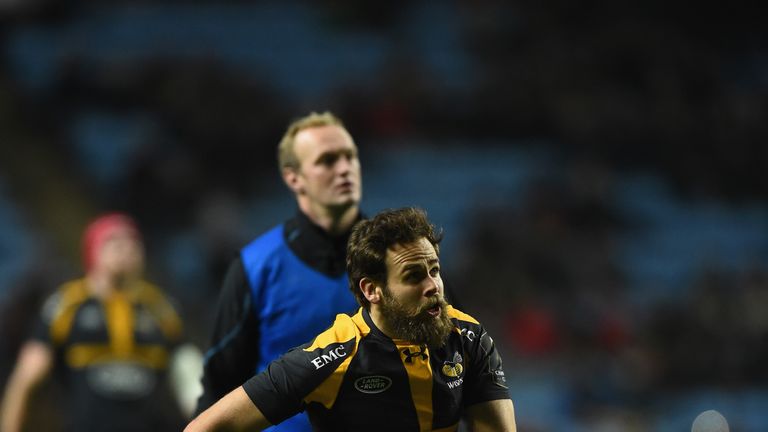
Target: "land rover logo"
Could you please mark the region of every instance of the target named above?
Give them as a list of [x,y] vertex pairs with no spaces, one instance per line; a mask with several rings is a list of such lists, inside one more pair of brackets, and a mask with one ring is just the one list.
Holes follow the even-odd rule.
[[362,377],[355,380],[354,385],[357,390],[363,393],[370,394],[374,394],[383,392],[391,386],[392,382],[390,378],[383,376],[365,376],[367,377]]

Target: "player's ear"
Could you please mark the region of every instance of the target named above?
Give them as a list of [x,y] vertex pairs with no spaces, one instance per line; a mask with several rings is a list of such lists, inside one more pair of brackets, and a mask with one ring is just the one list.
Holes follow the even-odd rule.
[[282,170],[282,176],[285,183],[288,187],[290,189],[297,195],[303,193],[303,187],[301,183],[301,179],[298,172],[297,168],[287,167],[283,167]]
[[381,301],[381,290],[378,285],[375,281],[366,277],[360,278],[359,287],[365,298],[371,303],[376,304]]

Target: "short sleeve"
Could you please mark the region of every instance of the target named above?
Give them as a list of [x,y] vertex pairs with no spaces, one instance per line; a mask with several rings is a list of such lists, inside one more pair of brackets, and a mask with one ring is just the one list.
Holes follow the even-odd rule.
[[336,374],[342,374],[345,369],[342,365],[347,365],[354,354],[356,339],[326,341],[319,346],[317,342],[323,339],[323,334],[313,342],[293,349],[271,363],[265,370],[248,380],[243,387],[252,401],[272,424],[276,424],[304,410],[306,405],[305,398],[328,381]]
[[62,315],[64,306],[63,301],[63,294],[62,290],[57,290],[46,298],[43,304],[37,315],[32,322],[29,335],[31,339],[50,344],[54,344],[51,338],[51,328],[56,318]]
[[481,325],[472,325],[463,332],[468,351],[470,355],[470,365],[465,396],[465,405],[469,406],[477,403],[494,400],[510,398],[501,358],[493,340]]

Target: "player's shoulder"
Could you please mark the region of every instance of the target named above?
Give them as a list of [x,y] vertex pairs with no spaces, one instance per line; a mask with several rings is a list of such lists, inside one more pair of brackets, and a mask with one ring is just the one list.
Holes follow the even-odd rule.
[[157,285],[151,282],[142,279],[138,283],[136,294],[137,299],[140,303],[144,303],[149,305],[165,307],[169,308],[176,312],[180,309],[178,303],[174,298],[170,296],[161,288]]
[[280,224],[265,232],[251,241],[242,248],[240,252],[240,256],[243,262],[244,266],[248,267],[254,263],[261,261],[280,252],[286,246],[283,236],[283,230],[284,224]]
[[481,339],[486,333],[485,329],[479,321],[470,315],[456,309],[449,305],[446,311],[449,317],[454,323],[456,327],[456,331],[462,336],[462,340],[471,343],[475,343]]
[[315,371],[325,371],[322,373],[331,373],[342,377],[346,368],[339,369],[340,365],[347,364],[356,355],[360,334],[359,330],[352,318],[345,314],[338,314],[332,326],[320,334],[311,342],[297,349],[289,351],[287,355],[299,360],[300,367]]
[[85,279],[73,279],[60,285],[48,296],[43,304],[43,309],[56,309],[72,305],[83,301],[88,298],[88,292],[85,286]]
[[145,280],[140,280],[135,300],[147,307],[148,312],[155,316],[160,324],[162,329],[170,339],[180,338],[182,331],[182,323],[179,311],[181,308],[175,299],[167,294],[158,286]]
[[243,250],[250,250],[260,248],[273,248],[279,246],[280,243],[283,243],[283,234],[284,224],[282,223],[269,229],[246,244],[243,248]]
[[61,285],[47,297],[42,306],[41,314],[43,321],[50,324],[53,321],[65,310],[82,304],[89,296],[85,284],[85,280],[82,278],[67,281]]
[[62,298],[66,298],[72,300],[87,297],[88,293],[87,291],[85,278],[77,278],[68,281],[62,284],[57,288],[56,292],[61,294]]
[[318,335],[308,346],[303,349],[306,351],[313,351],[319,348],[321,349],[339,344],[347,343],[360,337],[361,331],[353,317],[347,314],[338,314],[335,319],[333,324],[327,329]]
[[459,310],[450,305],[448,305],[446,309],[449,318],[455,321],[455,322],[475,325],[479,326],[480,325],[479,321],[470,315]]

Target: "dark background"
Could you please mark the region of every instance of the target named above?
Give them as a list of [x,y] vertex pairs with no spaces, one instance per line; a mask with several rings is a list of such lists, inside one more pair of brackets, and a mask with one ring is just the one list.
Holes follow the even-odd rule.
[[[211,310],[226,263],[244,242],[294,212],[294,205],[275,168],[275,147],[288,121],[311,111],[330,109],[343,118],[362,151],[365,212],[406,205],[421,205],[447,233],[442,255],[445,277],[463,308],[486,324],[503,352],[520,431],[687,430],[698,412],[716,408],[730,420],[732,432],[767,430],[768,393],[768,241],[768,50],[764,15],[751,3],[636,2],[500,1],[452,2],[264,1],[101,1],[1,0],[0,11],[0,385],[6,378],[29,323],[43,298],[61,282],[80,273],[78,236],[89,219],[102,210],[121,210],[134,214],[144,231],[150,263],[149,275],[179,301],[187,319],[190,340],[204,349]],[[55,403],[37,401],[55,417]]]

